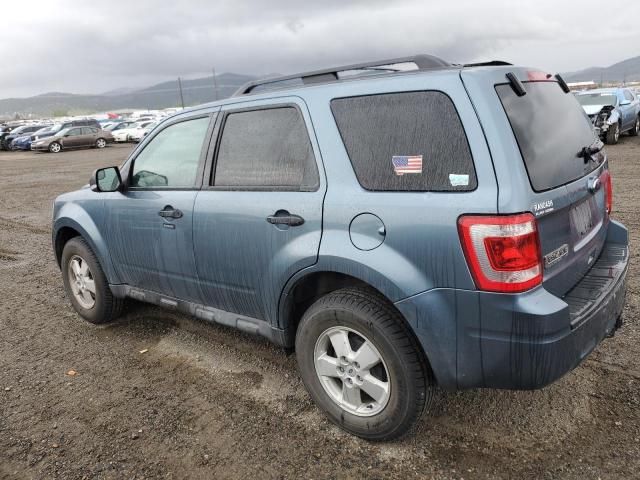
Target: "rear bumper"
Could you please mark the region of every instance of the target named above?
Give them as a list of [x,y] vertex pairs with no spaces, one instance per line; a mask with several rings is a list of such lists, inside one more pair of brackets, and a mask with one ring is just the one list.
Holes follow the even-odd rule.
[[412,325],[428,356],[439,384],[445,388],[460,389],[483,387],[507,389],[533,389],[540,388],[558,379],[581,363],[605,337],[612,334],[620,325],[620,318],[624,304],[629,253],[627,229],[613,220],[609,226],[607,241],[599,258],[579,283],[561,299],[540,287],[526,293],[511,295],[447,289],[438,289],[398,302],[396,305]]

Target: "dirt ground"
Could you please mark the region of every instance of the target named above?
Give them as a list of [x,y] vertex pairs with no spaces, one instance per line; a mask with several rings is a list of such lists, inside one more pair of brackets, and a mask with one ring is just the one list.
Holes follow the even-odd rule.
[[423,418],[415,434],[397,443],[375,444],[352,437],[330,424],[310,401],[297,374],[295,358],[257,338],[150,306],[130,304],[122,321],[102,328],[83,323],[68,303],[50,245],[51,204],[55,195],[85,185],[93,168],[121,163],[131,147],[118,146],[99,151],[64,152],[59,155],[0,152],[0,453],[0,478],[248,478],[467,478],[560,478],[577,479],[640,478],[640,261],[640,138],[623,137],[619,145],[607,148],[613,173],[615,217],[624,222],[631,231],[632,261],[623,327],[613,339],[606,340],[581,366],[550,387],[532,393],[483,390],[455,393],[438,392],[434,406]]

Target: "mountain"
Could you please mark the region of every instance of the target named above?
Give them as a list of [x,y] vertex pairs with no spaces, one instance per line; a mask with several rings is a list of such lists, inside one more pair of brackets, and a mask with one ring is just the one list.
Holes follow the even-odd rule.
[[[30,115],[43,117],[61,115],[73,115],[86,114],[131,108],[146,109],[157,109],[180,106],[181,102],[177,80],[160,83],[143,89],[133,89],[121,88],[94,95],[82,95],[60,92],[52,92],[26,98],[9,98],[0,100],[0,117],[11,118],[17,113],[24,117]],[[214,80],[212,76],[188,80],[182,80],[182,91],[185,106],[192,106],[231,96],[241,85],[257,78],[253,76],[228,73],[216,75],[217,94],[214,88]]]
[[563,74],[564,79],[569,82],[586,81],[593,81],[597,83],[605,83],[614,82],[618,83],[634,81],[640,81],[640,56],[630,58],[607,67],[592,67],[579,71]]

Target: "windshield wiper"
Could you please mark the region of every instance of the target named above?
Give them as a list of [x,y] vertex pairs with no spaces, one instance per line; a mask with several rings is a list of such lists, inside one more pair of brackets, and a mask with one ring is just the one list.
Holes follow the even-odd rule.
[[604,143],[598,138],[596,138],[593,143],[588,146],[583,147],[577,155],[579,158],[583,158],[585,163],[587,163],[592,160],[594,160],[592,156],[601,151],[604,147]]

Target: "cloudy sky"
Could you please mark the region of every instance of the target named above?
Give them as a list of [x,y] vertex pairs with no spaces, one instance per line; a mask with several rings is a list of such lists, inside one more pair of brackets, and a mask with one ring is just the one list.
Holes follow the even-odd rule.
[[640,54],[640,1],[629,1],[618,7],[599,0],[451,0],[268,0],[184,0],[169,2],[146,0],[109,0],[105,2],[53,0],[3,3],[3,25],[0,31],[3,65],[0,71],[0,98],[33,95],[48,92],[98,93],[122,87],[143,87],[180,76],[190,78],[209,74],[213,65],[218,73],[231,72],[254,74],[287,73],[337,64],[431,52],[453,62],[499,59],[542,68],[549,71],[570,71],[592,66],[606,66]]

